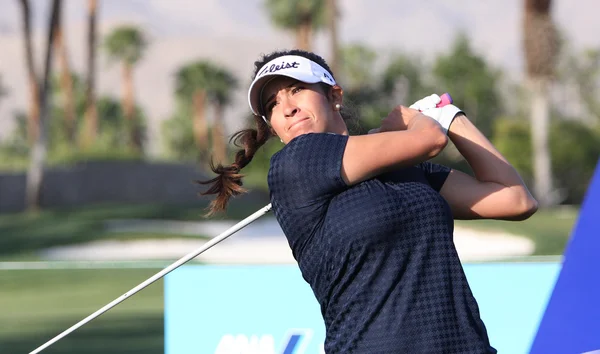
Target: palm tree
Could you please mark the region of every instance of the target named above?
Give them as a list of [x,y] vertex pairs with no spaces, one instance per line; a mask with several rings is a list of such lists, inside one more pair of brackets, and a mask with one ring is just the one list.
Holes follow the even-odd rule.
[[63,104],[65,130],[67,139],[74,144],[76,119],[75,104],[73,88],[73,83],[70,66],[68,58],[66,41],[64,35],[62,21],[57,21],[55,31],[55,36],[54,41],[55,49],[58,53],[59,64],[61,69],[60,78],[60,82]]
[[121,61],[122,65],[122,84],[123,89],[122,104],[124,114],[130,126],[130,137],[132,146],[136,151],[141,152],[142,148],[140,129],[138,124],[135,120],[135,103],[133,81],[133,67],[142,57],[147,44],[145,37],[140,29],[132,26],[124,26],[115,29],[107,37],[104,42],[105,48],[109,56],[113,59]]
[[231,91],[236,87],[237,82],[233,75],[226,70],[206,60],[199,60],[183,67],[176,73],[176,94],[182,101],[192,105],[193,109],[193,125],[194,139],[201,155],[208,150],[208,137],[205,111],[207,99],[214,105],[215,115],[212,131],[213,154],[216,161],[221,162],[225,161],[227,151],[224,136],[223,112],[225,106],[231,101]]
[[61,0],[53,0],[50,20],[48,28],[48,38],[46,48],[44,75],[39,95],[39,105],[40,109],[39,122],[39,133],[31,151],[31,155],[26,184],[26,197],[25,204],[28,210],[35,211],[39,209],[40,205],[40,195],[43,178],[44,166],[47,153],[47,132],[48,122],[46,121],[49,115],[47,94],[52,65],[52,52],[55,35],[55,31],[59,24],[60,18]]
[[233,75],[223,68],[215,67],[210,78],[209,89],[209,95],[214,105],[214,120],[212,132],[213,140],[213,154],[216,161],[221,163],[225,162],[227,155],[227,149],[225,140],[224,117],[224,112],[225,106],[231,102],[232,91],[237,85],[237,81]]
[[85,94],[85,102],[84,125],[85,125],[82,142],[85,147],[88,147],[94,143],[98,132],[98,124],[96,99],[95,90],[95,78],[96,44],[97,0],[88,0],[88,21],[87,44],[87,78]]
[[329,64],[334,76],[338,73],[339,67],[340,66],[339,61],[339,41],[337,29],[337,25],[339,14],[336,0],[327,0],[327,25],[329,29],[330,41],[330,52],[331,58]]
[[310,51],[313,33],[313,30],[317,30],[325,25],[325,7],[324,0],[266,0],[265,5],[270,14],[271,19],[276,26],[286,30],[294,31],[296,36],[296,47],[302,49]]
[[29,99],[27,125],[28,137],[30,143],[32,144],[37,139],[39,132],[39,117],[40,113],[39,100],[39,85],[34,63],[34,59],[32,43],[31,26],[31,12],[29,2],[28,0],[20,0],[22,17],[23,39],[27,69],[29,92]]
[[193,113],[193,128],[194,140],[202,157],[208,150],[208,136],[205,112],[207,91],[209,82],[208,78],[211,65],[206,61],[201,60],[189,64],[179,69],[176,75],[176,95],[183,103],[191,104]]
[[555,203],[557,198],[552,196],[554,191],[553,186],[550,153],[548,138],[550,116],[548,95],[558,52],[558,38],[556,29],[551,17],[551,0],[524,0],[523,34],[523,48],[525,56],[531,104],[530,113],[533,148],[534,170],[534,189],[541,206],[548,206]]

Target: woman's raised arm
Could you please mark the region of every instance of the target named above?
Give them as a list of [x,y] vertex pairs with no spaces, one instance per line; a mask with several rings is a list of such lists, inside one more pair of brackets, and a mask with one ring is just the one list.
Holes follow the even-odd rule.
[[422,114],[418,111],[404,106],[398,106],[383,120],[380,128],[376,129],[376,134],[372,134],[349,137],[343,157],[342,166],[342,176],[347,185],[352,185],[371,178],[392,169],[405,166],[410,166],[430,159],[440,153],[446,145],[448,140],[440,125],[433,119]]

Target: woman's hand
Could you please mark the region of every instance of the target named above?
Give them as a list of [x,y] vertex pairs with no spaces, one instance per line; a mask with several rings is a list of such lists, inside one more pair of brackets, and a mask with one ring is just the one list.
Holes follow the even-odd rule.
[[442,103],[442,98],[436,94],[432,94],[414,103],[410,108],[416,109],[426,115],[431,117],[440,123],[445,133],[447,133],[450,126],[453,120],[459,113],[464,113],[459,108],[451,104],[451,100]]
[[374,133],[394,131],[398,131],[407,130],[411,122],[415,118],[419,116],[424,116],[422,113],[415,109],[410,108],[405,106],[399,105],[394,108],[388,115],[388,116],[382,119],[380,127],[370,130],[368,134]]

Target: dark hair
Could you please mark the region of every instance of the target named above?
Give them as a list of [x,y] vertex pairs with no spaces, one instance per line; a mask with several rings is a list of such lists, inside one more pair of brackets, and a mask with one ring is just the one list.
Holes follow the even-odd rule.
[[[211,159],[210,166],[211,170],[219,176],[206,181],[196,181],[200,184],[210,185],[209,189],[200,195],[216,195],[215,199],[210,203],[207,217],[219,212],[224,211],[230,198],[245,193],[246,189],[242,187],[242,174],[240,174],[240,170],[250,163],[258,149],[266,143],[273,135],[271,129],[263,119],[259,116],[254,116],[254,120],[256,124],[256,129],[252,128],[245,129],[237,132],[231,137],[230,142],[233,141],[234,145],[241,148],[235,155],[235,162],[228,166],[225,166],[220,163],[216,165]],[[320,56],[314,53],[296,49],[291,50],[277,51],[267,54],[263,54],[259,61],[255,61],[254,66],[253,79],[261,68],[268,62],[276,58],[287,55],[295,55],[304,57],[317,63],[334,75],[325,60]],[[343,109],[341,113],[344,117]]]

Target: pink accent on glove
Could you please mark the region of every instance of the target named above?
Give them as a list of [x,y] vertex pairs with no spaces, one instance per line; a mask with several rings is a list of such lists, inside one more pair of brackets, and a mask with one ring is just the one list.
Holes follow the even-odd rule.
[[445,93],[441,95],[441,101],[435,106],[439,108],[444,106],[448,104],[452,104],[453,102],[453,100],[449,93]]

